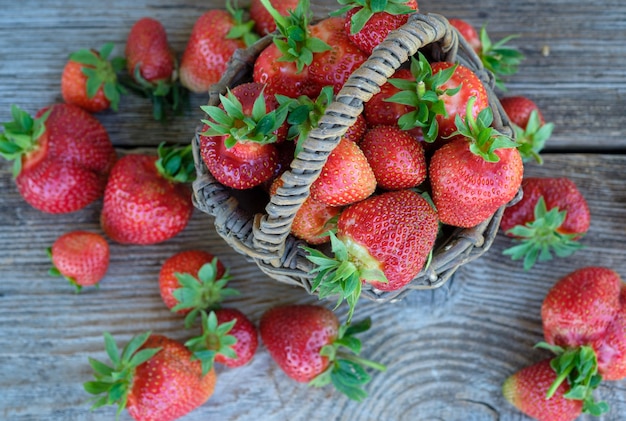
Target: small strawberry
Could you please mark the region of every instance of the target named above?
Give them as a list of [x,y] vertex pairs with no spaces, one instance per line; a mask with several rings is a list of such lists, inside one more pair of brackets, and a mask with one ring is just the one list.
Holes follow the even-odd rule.
[[166,114],[166,110],[170,109],[175,112],[179,111],[182,104],[181,99],[182,94],[177,79],[178,73],[177,69],[178,65],[175,53],[168,43],[166,30],[160,21],[145,16],[134,23],[128,35],[125,50],[126,68],[131,80],[126,82],[126,86],[141,95],[150,99],[153,105],[153,117],[157,120],[163,120]]
[[147,332],[132,338],[120,353],[114,340],[110,334],[104,333],[106,352],[113,365],[111,366],[90,357],[89,362],[94,371],[95,380],[84,383],[85,390],[92,395],[96,395],[92,409],[118,404],[117,416],[126,408],[131,417],[138,421],[172,421],[186,415],[206,402],[213,395],[216,379],[213,369],[203,376],[200,361],[192,361],[192,354],[183,344],[161,335],[153,335]]
[[56,104],[40,110],[33,118],[23,110],[16,106],[11,107],[12,122],[1,123],[5,132],[0,134],[0,155],[9,160],[13,160],[13,173],[18,190],[26,202],[37,209],[49,213],[67,213],[79,210],[101,197],[104,191],[108,176],[117,158],[115,150],[103,125],[93,116],[78,106],[67,104]]
[[491,127],[493,116],[490,108],[483,109],[475,120],[471,113],[473,99],[467,103],[468,110],[464,121],[457,115],[456,124],[459,129],[454,134],[463,136],[445,144],[435,151],[429,165],[429,173],[432,189],[432,197],[442,223],[458,227],[469,228],[477,225],[493,215],[501,207],[513,199],[519,190],[523,176],[523,163],[515,142],[501,134]]
[[47,251],[53,265],[49,272],[52,276],[62,276],[70,282],[75,288],[76,292],[80,292],[83,286],[97,285],[106,274],[109,264],[109,247],[107,242],[100,234],[84,231],[71,231],[60,236]]
[[233,8],[230,1],[226,1],[226,10],[218,9],[213,9],[206,12],[199,17],[194,24],[182,57],[180,65],[180,78],[181,84],[192,92],[197,93],[207,92],[210,86],[218,82],[227,68],[228,62],[236,50],[251,45],[258,37],[251,31],[255,22],[244,20],[243,10]]
[[526,161],[533,159],[540,164],[544,161],[539,154],[544,147],[546,142],[550,137],[554,127],[553,123],[545,123],[543,116],[537,105],[531,100],[523,96],[508,96],[500,99],[502,107],[511,121],[522,158]]
[[117,112],[121,95],[127,92],[118,81],[117,73],[125,69],[125,62],[123,58],[108,59],[114,48],[114,43],[107,43],[98,51],[91,49],[83,49],[71,54],[62,72],[61,85],[62,97],[66,103],[76,105],[92,113],[99,112],[110,108]]
[[478,53],[481,51],[482,47],[479,35],[473,25],[466,21],[462,19],[456,18],[452,18],[448,20],[450,25],[454,27],[459,33],[468,43],[473,50]]
[[355,142],[349,140],[344,137],[330,153],[326,162],[322,168],[319,177],[310,185],[310,196],[316,201],[332,206],[343,206],[360,201],[372,195],[376,187],[376,178],[363,152]]
[[439,228],[439,221],[436,212],[422,196],[411,190],[400,190],[373,196],[353,205],[348,206],[339,216],[336,235],[331,233],[332,258],[312,248],[306,248],[309,254],[307,257],[315,266],[312,272],[316,275],[311,289],[317,290],[320,298],[339,295],[339,302],[346,299],[350,307],[349,318],[350,319],[361,292],[362,283],[366,282],[383,291],[397,290],[408,284],[423,268],[432,250]]
[[583,400],[569,399],[565,397],[569,390],[568,386],[565,382],[561,382],[550,398],[546,398],[546,394],[558,376],[550,366],[550,358],[522,369],[508,377],[503,384],[502,391],[504,398],[523,413],[540,421],[572,421],[582,414],[583,406]]
[[272,358],[289,377],[299,382],[308,382],[311,386],[321,387],[331,383],[340,391],[353,400],[361,401],[368,395],[362,388],[372,377],[364,370],[363,365],[378,370],[384,371],[386,366],[358,357],[361,350],[361,341],[353,335],[366,331],[370,326],[369,319],[350,325],[340,325],[336,315],[330,310],[324,307],[312,305],[283,305],[270,308],[262,315],[259,327],[261,338]]
[[[249,10],[250,18],[254,23],[254,28],[257,33],[263,36],[271,33],[276,30],[276,23],[273,17],[260,0],[251,0]],[[271,5],[281,16],[289,16],[289,12],[297,10],[299,0],[270,0]]]
[[519,202],[505,209],[500,225],[503,233],[516,239],[521,243],[503,251],[505,255],[511,256],[513,260],[524,259],[524,269],[529,270],[537,260],[544,261],[551,259],[553,251],[558,257],[567,257],[582,247],[577,241],[588,231],[590,224],[590,213],[588,205],[584,197],[572,180],[566,177],[550,178],[529,177],[522,180],[523,197]]
[[210,119],[202,120],[204,124],[200,136],[201,157],[211,174],[222,184],[237,189],[247,189],[260,185],[274,176],[279,165],[278,152],[274,143],[284,141],[286,134],[285,120],[288,112],[287,106],[279,106],[274,96],[267,95],[262,84],[251,82],[236,86],[225,95],[220,95],[220,106],[203,106],[202,109]]
[[166,147],[162,143],[157,150],[158,156],[143,154],[129,154],[120,159],[113,168],[106,186],[101,217],[101,225],[105,233],[115,242],[127,244],[153,244],[162,242],[175,236],[185,228],[193,212],[190,188],[185,184],[195,178],[195,168],[190,144],[185,147]]
[[359,144],[375,175],[378,187],[387,190],[398,190],[415,187],[422,183],[427,177],[427,167],[424,149],[420,141],[396,126],[389,126],[381,125],[369,129]]
[[418,5],[416,0],[388,0],[382,1],[360,0],[339,0],[339,4],[346,5],[330,15],[337,16],[347,12],[346,18],[345,29],[351,41],[355,43],[359,48],[369,56],[375,47],[381,43],[391,31],[396,29],[405,24],[408,20],[408,14],[415,13],[418,9]]

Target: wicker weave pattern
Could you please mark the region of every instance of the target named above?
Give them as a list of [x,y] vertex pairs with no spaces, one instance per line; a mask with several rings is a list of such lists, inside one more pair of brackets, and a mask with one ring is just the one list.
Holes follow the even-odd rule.
[[[283,186],[272,196],[263,213],[252,215],[242,209],[230,190],[216,181],[205,167],[199,153],[199,141],[197,135],[193,142],[198,177],[193,186],[195,204],[197,208],[214,217],[217,231],[235,250],[253,259],[266,274],[281,282],[301,286],[311,293],[311,265],[300,246],[305,244],[289,234],[292,221],[297,211],[308,196],[310,186],[320,173],[330,153],[363,110],[363,106],[399,68],[421,49],[428,49],[429,56],[438,61],[457,62],[473,70],[485,84],[494,116],[494,127],[503,133],[512,136],[513,132],[497,98],[493,92],[493,75],[484,69],[480,60],[469,46],[442,15],[416,13],[410,17],[408,23],[390,34],[386,40],[377,47],[369,58],[346,82],[333,103],[329,105],[317,128],[312,131],[304,143],[304,150],[291,162],[291,169],[283,174]],[[444,244],[437,245],[431,264],[401,291],[380,292],[364,284],[362,295],[377,301],[391,301],[414,289],[430,289],[442,286],[460,266],[474,260],[489,248],[497,232],[504,206],[493,217],[473,228],[456,230]],[[232,59],[228,71],[210,93],[209,105],[219,104],[219,94],[225,93],[227,88],[250,80],[255,57],[271,42],[271,37],[265,37],[249,49],[238,51]]]

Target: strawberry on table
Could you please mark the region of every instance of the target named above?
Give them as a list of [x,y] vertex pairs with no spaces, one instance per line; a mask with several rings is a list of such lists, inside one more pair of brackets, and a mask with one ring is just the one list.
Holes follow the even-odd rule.
[[158,156],[138,153],[125,155],[117,162],[112,170],[105,189],[101,219],[101,225],[107,236],[118,243],[131,244],[153,244],[162,242],[175,236],[185,228],[193,212],[191,192],[187,184],[195,178],[195,168],[190,145],[183,147],[167,147],[162,143],[158,148]]
[[61,81],[61,94],[66,103],[76,105],[92,113],[99,112],[110,108],[117,112],[121,95],[127,92],[119,82],[117,74],[125,68],[125,60],[119,57],[111,59],[109,57],[114,48],[114,43],[107,43],[98,51],[91,49],[82,49],[71,54],[63,70]]
[[544,261],[551,259],[553,253],[560,257],[565,257],[570,255],[581,248],[581,244],[577,242],[589,229],[591,216],[587,202],[573,181],[566,177],[527,177],[522,180],[523,197],[519,202],[505,209],[500,225],[503,232],[508,236],[513,237],[520,243],[504,251],[505,255],[511,256],[513,260],[524,259],[524,270],[530,269],[537,260]]
[[353,335],[366,331],[370,326],[369,319],[350,325],[340,325],[336,315],[326,307],[311,305],[283,305],[270,308],[262,315],[259,327],[261,338],[272,358],[285,373],[289,377],[299,382],[308,382],[311,386],[322,387],[332,382],[336,389],[345,394],[352,400],[362,401],[368,394],[361,388],[372,379],[362,366],[384,371],[386,366],[359,357],[362,342]]
[[200,362],[192,360],[192,353],[183,344],[164,336],[147,332],[133,337],[120,353],[114,339],[109,333],[104,334],[106,352],[112,364],[111,366],[90,357],[89,361],[94,373],[94,380],[85,383],[84,387],[87,392],[95,396],[92,410],[107,405],[118,405],[117,416],[125,409],[135,421],[172,421],[186,415],[206,402],[213,395],[216,379],[214,369],[203,375]]
[[115,150],[103,125],[92,115],[78,106],[67,104],[55,104],[38,111],[34,118],[17,106],[11,106],[12,122],[1,123],[5,130],[0,135],[0,155],[9,160],[13,160],[13,173],[18,190],[26,202],[37,209],[49,213],[67,213],[79,210],[101,197],[104,191],[108,176],[117,158]]
[[591,345],[597,356],[598,366],[598,370],[604,380],[621,380],[626,378],[626,287],[622,284],[621,291],[621,305],[617,314],[609,324],[603,336],[591,342]]
[[62,234],[47,251],[53,265],[49,272],[52,276],[62,276],[70,282],[79,293],[84,286],[97,285],[105,275],[108,269],[110,251],[106,239],[97,233],[79,230]]

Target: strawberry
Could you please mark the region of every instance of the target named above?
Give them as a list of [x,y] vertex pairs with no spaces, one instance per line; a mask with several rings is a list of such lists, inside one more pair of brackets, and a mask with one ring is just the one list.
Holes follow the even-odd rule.
[[[266,35],[276,31],[276,23],[273,17],[260,0],[251,0],[249,8],[250,20],[254,21],[254,28],[257,33],[261,35]],[[270,0],[271,5],[281,16],[288,16],[290,11],[296,11],[299,1],[300,0]]]
[[570,390],[566,383],[561,383],[550,398],[546,399],[546,394],[556,379],[557,375],[550,365],[550,359],[546,359],[522,369],[508,377],[503,384],[502,391],[504,398],[523,413],[540,421],[573,421],[582,413],[583,400],[569,399],[564,396]]
[[125,409],[134,420],[141,421],[157,420],[168,421],[178,419],[205,403],[213,395],[216,379],[213,369],[203,376],[200,361],[192,361],[192,354],[183,344],[162,335],[154,335],[147,332],[132,338],[120,353],[114,340],[110,334],[104,333],[106,352],[113,365],[111,366],[90,357],[89,362],[94,371],[95,380],[84,383],[84,387],[87,392],[96,396],[92,409],[108,405],[118,404],[117,416]]
[[519,190],[523,176],[523,163],[515,142],[490,127],[493,117],[490,107],[483,109],[475,120],[472,115],[473,99],[467,103],[467,113],[464,121],[457,115],[456,124],[459,129],[453,135],[463,136],[445,144],[434,152],[429,165],[429,173],[432,189],[432,197],[442,223],[458,227],[469,228],[477,225],[493,215],[501,207],[513,199]]
[[145,16],[134,23],[128,35],[125,49],[126,67],[130,79],[125,85],[142,96],[149,98],[153,105],[153,117],[157,120],[164,120],[167,108],[173,111],[179,111],[181,106],[181,91],[177,80],[177,69],[178,65],[175,53],[168,43],[166,30],[160,21]]
[[226,1],[226,10],[214,9],[207,11],[196,20],[181,59],[180,68],[180,81],[183,86],[192,92],[197,93],[207,92],[210,86],[218,82],[227,68],[228,62],[236,50],[251,45],[258,37],[253,33],[252,28],[255,22],[244,20],[243,11],[232,7],[231,2]]
[[[373,95],[371,99],[364,104],[364,110],[363,114],[369,126],[384,125],[397,125],[400,118],[411,111],[415,111],[415,107],[395,102],[387,101],[401,90],[396,87],[388,80],[381,86],[380,91]],[[403,79],[410,82],[415,80],[413,74],[409,69],[401,68],[396,71],[391,77],[392,80],[399,79]]]
[[108,175],[117,158],[115,150],[103,125],[94,117],[80,107],[68,104],[56,104],[40,110],[33,118],[23,110],[16,106],[11,107],[13,122],[2,123],[5,132],[0,134],[0,154],[5,158],[13,161],[13,173],[18,190],[26,202],[37,209],[49,213],[67,213],[79,210],[101,197],[104,191]]
[[202,159],[213,176],[222,184],[237,189],[247,189],[260,185],[274,176],[279,165],[278,152],[273,143],[283,141],[287,133],[284,124],[288,110],[286,106],[280,108],[274,97],[265,93],[263,84],[252,82],[239,85],[220,97],[220,106],[204,106],[200,108],[210,117],[204,123],[200,137],[200,147]]
[[303,95],[314,97],[318,94],[322,87],[312,81],[309,75],[309,67],[312,62],[314,54],[325,51],[332,47],[313,35],[309,24],[311,17],[309,5],[309,0],[301,0],[297,8],[287,16],[282,16],[271,4],[269,0],[260,0],[276,22],[277,32],[273,37],[273,42],[260,53],[254,64],[252,81],[266,85],[266,93],[271,94],[279,94],[294,98]]
[[309,77],[316,84],[320,86],[333,86],[334,92],[338,93],[351,74],[367,60],[368,56],[364,53],[349,39],[344,30],[345,19],[341,17],[331,17],[322,20],[310,28],[312,36],[317,37],[331,47],[328,51],[316,52],[313,56],[313,60],[309,67]]
[[609,324],[603,336],[591,342],[591,344],[597,356],[598,364],[598,371],[602,376],[603,380],[621,380],[626,378],[626,287],[622,284],[621,291],[621,305],[617,314]]
[[339,4],[346,5],[330,15],[341,15],[346,12],[345,30],[351,41],[355,43],[359,48],[369,56],[375,47],[383,41],[391,31],[396,29],[405,24],[408,20],[408,15],[417,11],[418,7],[417,1],[413,0],[391,0],[379,1],[357,0],[339,0]]
[[361,401],[368,395],[361,387],[370,381],[370,375],[363,369],[362,364],[378,370],[386,370],[383,365],[359,357],[362,342],[355,335],[370,328],[370,319],[351,325],[340,325],[336,315],[330,310],[324,307],[312,305],[283,305],[270,308],[261,317],[259,328],[261,338],[272,358],[289,377],[299,382],[308,382],[311,386],[322,387],[332,382],[335,387],[351,399]]
[[196,174],[190,145],[183,147],[166,147],[162,143],[158,149],[158,156],[143,154],[129,154],[120,159],[113,168],[106,186],[101,217],[101,225],[105,233],[115,242],[127,244],[153,244],[162,242],[173,237],[185,228],[193,212],[190,189],[185,183],[191,181]]
[[91,232],[77,230],[66,233],[60,236],[47,251],[53,265],[49,272],[52,276],[62,276],[70,282],[75,288],[76,292],[80,292],[83,286],[97,285],[106,274],[109,264],[109,247],[107,242],[101,235]]
[[83,49],[71,54],[63,70],[61,80],[61,94],[66,103],[76,105],[92,113],[99,112],[110,108],[117,112],[121,95],[127,92],[118,81],[117,73],[124,69],[125,63],[123,58],[108,59],[114,48],[114,43],[107,43],[98,51],[91,49]]
[[448,20],[450,25],[453,26],[466,41],[473,50],[478,53],[480,52],[482,47],[479,35],[473,25],[466,21],[462,19],[456,18],[452,18]]
[[553,123],[546,123],[543,116],[536,103],[529,99],[523,96],[508,96],[500,99],[502,107],[511,121],[515,134],[516,140],[519,144],[518,148],[522,156],[525,161],[532,159],[536,160],[540,165],[543,161],[539,153],[544,147],[546,142],[550,137],[554,127]]
[[422,183],[427,177],[427,167],[424,149],[420,141],[395,125],[391,126],[380,125],[372,128],[367,131],[363,139],[359,144],[374,173],[378,187],[387,190],[398,190],[415,187]]
[[566,177],[550,178],[529,177],[522,180],[523,197],[519,202],[505,209],[500,225],[503,232],[507,235],[515,238],[521,243],[505,250],[503,254],[511,256],[513,260],[524,259],[524,270],[530,269],[537,260],[544,261],[552,258],[552,252],[561,257],[569,256],[582,247],[577,241],[588,231],[590,224],[590,213],[588,205],[584,197],[572,180]]
[[366,282],[383,291],[397,290],[408,284],[423,268],[430,254],[438,232],[439,222],[436,212],[422,196],[411,190],[400,190],[373,196],[353,205],[348,206],[339,216],[336,235],[331,233],[332,258],[312,248],[305,248],[309,253],[307,257],[315,266],[311,273],[316,274],[311,290],[317,290],[320,298],[339,295],[339,301],[346,299],[350,307],[349,317],[350,319],[361,291],[361,283]]
[[330,153],[326,162],[322,168],[319,177],[310,185],[310,196],[316,201],[332,206],[343,206],[360,201],[368,197],[376,190],[376,178],[363,152],[355,142],[342,138],[334,149]]

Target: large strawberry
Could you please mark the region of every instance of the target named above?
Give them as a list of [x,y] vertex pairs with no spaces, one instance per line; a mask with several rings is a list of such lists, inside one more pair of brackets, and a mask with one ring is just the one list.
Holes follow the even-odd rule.
[[106,186],[101,217],[101,225],[106,234],[113,240],[120,243],[135,244],[152,244],[162,242],[175,236],[186,227],[193,211],[190,188],[185,184],[195,178],[195,169],[191,152],[191,145],[184,147],[165,147],[162,143],[158,149],[158,156],[146,154],[129,154],[120,159],[113,168]]
[[119,105],[121,95],[126,92],[118,80],[117,73],[124,69],[125,63],[123,58],[108,59],[114,48],[114,43],[107,43],[98,51],[91,49],[82,49],[71,54],[63,70],[61,80],[61,94],[66,103],[76,105],[92,113],[98,112],[110,108],[116,111]]
[[0,134],[0,154],[5,158],[14,161],[13,172],[18,190],[26,202],[39,210],[50,213],[66,213],[79,210],[101,197],[104,191],[108,175],[116,160],[117,156],[106,130],[98,120],[80,107],[67,104],[55,104],[39,111],[34,118],[16,106],[11,107],[13,122],[2,123],[5,132]]
[[163,120],[168,109],[179,112],[181,105],[181,91],[177,79],[178,75],[177,70],[178,65],[175,53],[168,43],[166,30],[160,21],[145,16],[134,23],[128,35],[125,49],[126,67],[131,80],[127,82],[127,87],[140,94],[150,99],[153,105],[153,115],[156,120]]
[[520,243],[504,251],[504,255],[509,255],[515,260],[524,258],[524,269],[529,270],[537,260],[542,261],[551,259],[553,253],[560,257],[568,256],[582,247],[576,240],[583,236],[589,229],[591,216],[587,202],[573,181],[566,177],[551,178],[527,177],[522,181],[523,197],[519,202],[505,209],[500,225],[501,229],[506,235],[516,238]]
[[252,28],[255,23],[244,19],[243,11],[232,7],[230,1],[226,1],[227,10],[217,9],[211,9],[200,16],[194,24],[182,57],[180,65],[180,80],[182,85],[191,91],[197,93],[207,92],[211,85],[218,82],[225,71],[229,60],[236,50],[252,44],[258,37],[253,33]]
[[473,99],[467,103],[467,113],[464,122],[459,115],[456,119],[458,131],[454,133],[463,136],[445,144],[435,151],[428,166],[432,190],[432,197],[442,223],[458,227],[469,228],[477,225],[493,215],[501,207],[513,199],[519,190],[523,176],[523,163],[515,142],[501,134],[491,127],[493,116],[490,108],[483,109],[475,120],[471,114]]
[[370,328],[369,319],[350,325],[340,325],[336,315],[326,307],[311,305],[283,305],[270,308],[262,315],[259,327],[261,338],[272,358],[289,377],[299,382],[308,382],[313,386],[320,387],[332,383],[338,390],[354,400],[360,401],[368,395],[361,387],[370,381],[371,377],[364,369],[363,365],[379,370],[386,370],[383,365],[357,357],[361,349],[361,341],[353,336]]
[[349,206],[339,216],[336,235],[331,234],[332,258],[315,249],[307,248],[309,260],[315,264],[313,271],[316,275],[313,284],[313,290],[317,290],[320,297],[339,295],[340,301],[344,299],[350,304],[350,318],[361,292],[362,283],[366,282],[383,291],[397,290],[408,284],[423,268],[432,250],[439,228],[439,221],[436,212],[422,196],[411,190],[399,190],[376,195]]
[[339,0],[339,4],[346,5],[332,14],[337,15],[347,12],[345,24],[345,31],[349,36],[351,41],[355,43],[359,48],[369,56],[375,47],[381,43],[391,31],[396,29],[405,24],[408,20],[409,14],[417,11],[418,5],[416,0],[385,0],[381,1],[371,0]]
[[132,338],[120,353],[114,340],[110,334],[104,333],[106,352],[112,364],[111,366],[90,357],[89,362],[94,371],[95,380],[84,383],[84,388],[88,393],[96,395],[92,409],[108,405],[118,405],[118,416],[125,408],[131,417],[138,421],[172,421],[189,413],[207,401],[213,395],[216,379],[214,369],[203,375],[200,361],[192,361],[192,353],[182,344],[167,337],[146,332]]
[[210,119],[202,120],[204,124],[200,136],[200,149],[202,158],[209,171],[222,184],[237,189],[247,189],[260,185],[274,176],[279,165],[278,152],[274,143],[284,141],[287,133],[285,122],[288,106],[279,106],[274,96],[266,95],[263,84],[252,82],[236,86],[225,95],[220,96],[221,102],[219,106],[201,106]]
[[92,232],[77,230],[62,234],[47,251],[53,265],[49,272],[52,276],[62,276],[74,286],[77,292],[80,292],[83,286],[97,285],[105,275],[109,265],[109,257],[110,253],[107,241],[99,234]]

